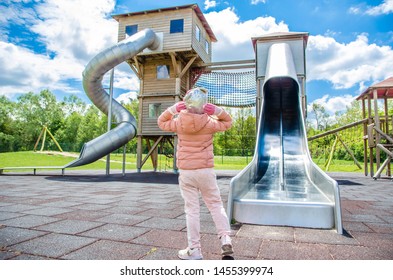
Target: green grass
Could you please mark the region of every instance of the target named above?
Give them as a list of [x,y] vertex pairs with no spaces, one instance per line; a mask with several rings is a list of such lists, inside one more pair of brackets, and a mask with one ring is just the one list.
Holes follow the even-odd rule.
[[[52,166],[64,166],[80,155],[77,153],[73,153],[74,157],[62,155],[55,152],[44,152],[44,153],[29,151],[24,152],[18,152],[0,153],[0,167],[23,167]],[[215,156],[215,169],[220,170],[242,170],[252,159],[252,157],[228,156]],[[334,160],[333,161],[328,171],[333,172],[362,172],[352,161]],[[93,163],[71,169],[82,170],[105,170],[106,166],[106,156],[104,158]],[[172,159],[164,156],[160,154],[158,161],[158,171],[172,171]],[[121,170],[122,168],[123,154],[111,154],[111,169],[116,170]],[[136,161],[137,159],[135,154],[126,154],[126,171],[136,171]],[[152,170],[153,168],[152,161],[148,159],[142,169],[145,170]],[[318,164],[322,170],[325,170],[324,163],[320,161]]]

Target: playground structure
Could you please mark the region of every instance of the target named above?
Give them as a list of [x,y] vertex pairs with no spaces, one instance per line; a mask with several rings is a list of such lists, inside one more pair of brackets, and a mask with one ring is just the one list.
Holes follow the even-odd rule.
[[[216,39],[210,27],[197,5],[184,6],[113,16],[119,23],[119,43],[112,47],[101,52],[88,63],[83,74],[83,87],[94,105],[110,117],[113,114],[117,127],[83,145],[79,158],[60,168],[75,167],[93,162],[123,146],[132,138],[137,137],[138,145],[137,168],[139,172],[147,158],[151,157],[155,168],[157,161],[157,147],[163,139],[174,139],[171,143],[176,154],[177,137],[173,134],[167,134],[158,129],[157,120],[160,113],[177,101],[196,83],[202,72],[209,72],[217,68],[247,68],[254,65],[254,61],[238,63],[234,62],[218,64],[211,63],[211,45]],[[256,54],[255,60],[257,81],[244,88],[234,87],[238,95],[246,90],[250,96],[253,86],[257,92],[255,103],[258,120],[257,143],[253,161],[231,181],[231,187],[228,203],[229,218],[246,223],[297,226],[320,228],[334,228],[342,234],[340,203],[337,183],[315,166],[309,156],[304,125],[305,107],[305,49],[308,33],[278,33],[252,39]],[[138,124],[133,116],[123,107],[109,96],[102,84],[103,75],[125,60],[141,80]],[[224,100],[232,99],[232,106],[249,106],[253,104],[231,98],[231,92],[225,92]],[[142,160],[143,140],[146,141],[149,151],[147,157]],[[221,100],[215,96],[212,100]]]
[[[362,101],[362,109],[364,121],[363,128],[364,134],[363,138],[364,144],[364,169],[366,177],[369,173],[375,180],[381,177],[381,173],[386,169],[386,174],[391,178],[391,171],[390,164],[393,157],[392,149],[393,147],[393,140],[392,136],[393,128],[393,120],[392,116],[389,116],[388,105],[388,100],[393,98],[393,76],[381,82],[373,85],[369,87],[361,94],[356,99]],[[383,100],[383,114],[381,117],[378,109],[379,107],[379,100]],[[386,154],[386,159],[382,164],[381,162],[381,151]],[[374,164],[376,164],[376,171],[374,174]],[[374,158],[374,149],[375,151],[375,161]]]
[[256,55],[257,83],[257,108],[258,122],[257,139],[254,157],[250,164],[231,180],[231,186],[228,199],[228,217],[242,223],[335,229],[339,234],[343,234],[339,191],[337,183],[323,172],[311,159],[308,149],[305,127],[305,112],[306,108],[304,87],[306,75],[305,66],[305,50],[309,33],[290,32],[271,34],[252,39]]
[[[191,86],[190,69],[211,62],[211,43],[217,40],[214,34],[201,11],[197,5],[186,5],[182,6],[123,14],[113,16],[119,23],[119,30],[118,37],[119,41],[131,36],[146,28],[152,29],[161,40],[160,49],[153,51],[144,51],[125,59],[140,80],[139,103],[139,112],[137,130],[137,169],[139,173],[146,161],[151,158],[154,169],[157,170],[158,146],[168,142],[174,151],[172,157],[174,170],[176,170],[176,154],[177,136],[172,133],[163,132],[158,128],[157,121],[158,116],[168,107],[180,100]],[[143,158],[143,153],[147,148],[147,155]]]
[[[308,141],[312,141],[318,139],[331,135],[335,135],[335,140],[331,148],[328,160],[326,164],[326,172],[331,162],[338,141],[343,145],[345,149],[359,169],[362,169],[361,165],[356,159],[352,151],[338,134],[347,132],[353,134],[359,134],[355,136],[359,140],[363,141],[363,167],[365,176],[369,175],[375,180],[381,177],[383,170],[390,179],[392,177],[391,170],[391,161],[393,157],[392,148],[393,150],[393,140],[392,136],[393,130],[393,119],[389,112],[389,108],[388,104],[389,100],[393,98],[393,76],[383,81],[370,86],[355,99],[361,101],[362,109],[362,119],[358,121],[312,136],[308,137]],[[383,104],[383,113],[379,109]],[[362,132],[360,133],[357,132],[361,126]],[[383,163],[381,161],[382,157],[386,157]],[[352,128],[357,130],[350,131]]]
[[[308,149],[304,122],[306,114],[305,71],[305,50],[308,34],[296,32],[270,34],[252,39],[256,56],[254,60],[211,63],[211,43],[217,40],[198,5],[174,7],[112,16],[119,22],[118,44],[102,52],[90,61],[83,74],[83,86],[91,101],[104,113],[114,117],[117,127],[85,144],[81,151],[79,158],[60,168],[64,169],[91,163],[120,148],[133,138],[137,137],[137,169],[139,173],[145,162],[151,157],[155,169],[157,168],[158,146],[166,141],[173,147],[173,167],[175,171],[177,135],[161,131],[157,125],[157,118],[161,112],[182,98],[187,90],[195,85],[209,87],[211,102],[220,105],[239,107],[255,106],[258,126],[257,142],[253,161],[233,179],[228,204],[228,213],[231,219],[247,223],[298,226],[318,228],[335,228],[338,233],[342,233],[340,202],[337,183],[329,177],[312,162]],[[109,96],[101,83],[104,75],[121,62],[127,62],[140,80],[138,123],[127,110]],[[247,69],[256,69],[245,74],[237,74],[242,80],[235,82],[242,86],[246,80],[247,86],[223,94],[215,93],[210,81],[221,79],[216,70]],[[376,138],[387,130],[376,124],[370,129],[366,129],[368,142],[377,139],[370,147],[378,150],[389,149],[386,145],[379,146],[381,138]],[[392,154],[387,153],[390,159],[377,168],[380,175],[380,168],[388,168]],[[368,125],[374,123],[370,113]],[[204,74],[214,78],[204,80]],[[147,148],[147,155],[143,158],[143,151]],[[248,78],[256,74],[253,80]],[[373,169],[371,160],[371,174]]]

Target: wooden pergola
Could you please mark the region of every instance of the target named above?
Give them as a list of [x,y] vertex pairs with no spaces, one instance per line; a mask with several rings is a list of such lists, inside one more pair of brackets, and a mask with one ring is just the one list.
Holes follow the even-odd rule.
[[[356,100],[362,100],[362,105],[363,119],[367,119],[363,129],[364,135],[363,139],[364,143],[364,167],[366,177],[369,174],[375,179],[379,178],[383,170],[386,168],[386,172],[388,176],[391,176],[390,162],[393,157],[392,148],[393,150],[393,140],[392,136],[393,130],[393,119],[388,112],[388,100],[393,98],[393,76],[383,81],[375,84],[366,89],[363,93],[359,95]],[[381,151],[387,154],[387,159],[381,164]],[[379,110],[379,106],[383,106],[383,114]],[[374,174],[374,164],[376,164],[376,171]],[[374,154],[374,148],[375,150],[375,157]]]

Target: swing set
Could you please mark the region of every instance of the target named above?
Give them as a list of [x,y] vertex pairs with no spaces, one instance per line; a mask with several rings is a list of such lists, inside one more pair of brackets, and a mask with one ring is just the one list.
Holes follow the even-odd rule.
[[36,142],[33,150],[36,151],[37,149],[37,148],[42,136],[42,141],[40,151],[42,152],[44,149],[45,144],[46,140],[46,134],[48,133],[51,138],[59,150],[60,152],[64,152],[63,151],[61,147],[53,135],[49,130],[46,125],[43,125],[42,129],[38,138]]
[[[363,168],[356,158],[354,153],[348,144],[349,143],[345,143],[343,139],[350,139],[351,144],[356,142],[355,138],[357,138],[360,130],[360,125],[364,124],[368,119],[364,119],[359,121],[348,124],[343,126],[314,136],[308,137],[309,142],[329,136],[334,135],[334,140],[332,144],[327,158],[324,165],[325,171],[329,171],[331,165],[335,154],[338,149],[340,143],[358,168],[360,170]],[[323,151],[318,158],[317,162],[321,160],[321,158],[326,158],[325,155],[326,155],[325,151],[330,149],[322,146]],[[311,153],[316,153],[313,148],[310,148]],[[327,145],[330,146],[330,144]]]

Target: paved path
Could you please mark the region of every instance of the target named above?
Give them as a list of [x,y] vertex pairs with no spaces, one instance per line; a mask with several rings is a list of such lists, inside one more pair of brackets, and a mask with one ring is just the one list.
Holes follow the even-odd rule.
[[[177,184],[178,180],[176,174],[147,172],[105,176],[102,171],[66,171],[66,176],[60,176],[60,171],[38,171],[36,176],[28,174],[0,175],[0,259],[75,259],[79,260],[86,259],[177,259],[177,250],[185,248],[186,241],[185,218],[183,210],[183,203]],[[387,179],[374,180],[361,174],[349,173],[329,173],[340,185],[345,235],[338,235],[332,230],[324,230],[300,228],[250,225],[243,225],[233,228],[234,235],[233,239],[236,259],[267,259],[278,260],[299,259],[303,260],[316,259],[328,260],[337,259],[393,259],[393,182]],[[220,259],[219,242],[215,234],[214,225],[206,207],[202,207],[201,220],[202,242],[204,259]],[[225,202],[226,202],[230,179],[237,173],[228,171],[217,171],[219,184]]]

